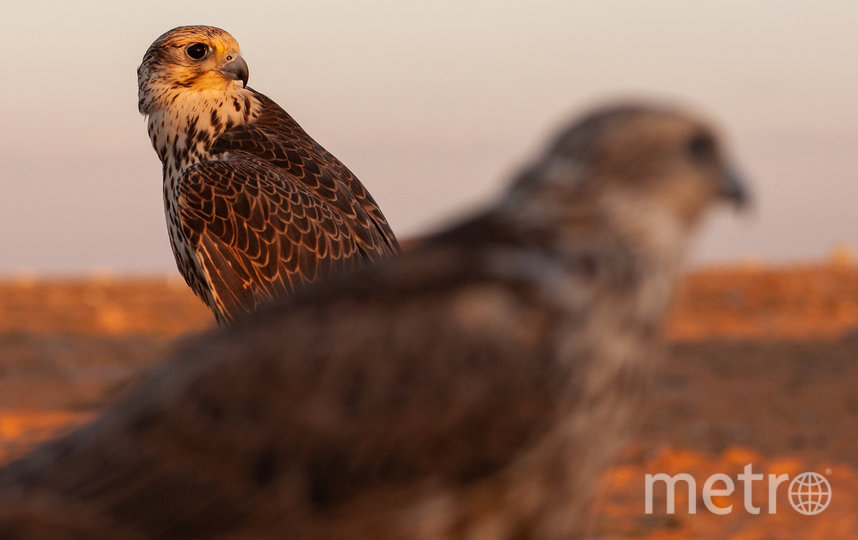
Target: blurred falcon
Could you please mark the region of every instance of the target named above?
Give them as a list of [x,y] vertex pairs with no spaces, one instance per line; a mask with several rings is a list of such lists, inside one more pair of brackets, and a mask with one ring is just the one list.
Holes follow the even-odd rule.
[[38,531],[46,537],[78,527],[93,537],[352,539],[575,539],[586,535],[590,501],[599,477],[621,443],[655,359],[654,348],[688,238],[704,211],[720,198],[741,204],[744,194],[709,126],[694,117],[668,108],[633,105],[601,109],[560,133],[544,154],[521,173],[511,189],[490,209],[431,237],[403,255],[305,289],[228,327],[197,338],[100,420],[0,471],[0,531]]
[[378,205],[353,173],[314,140],[284,110],[267,97],[246,86],[249,71],[235,39],[223,29],[207,26],[182,26],[164,33],[148,48],[138,69],[138,110],[148,117],[148,134],[163,165],[164,199],[170,242],[180,271],[189,286],[210,308],[221,325],[304,284],[325,278],[338,270],[349,268],[399,252],[399,245]]

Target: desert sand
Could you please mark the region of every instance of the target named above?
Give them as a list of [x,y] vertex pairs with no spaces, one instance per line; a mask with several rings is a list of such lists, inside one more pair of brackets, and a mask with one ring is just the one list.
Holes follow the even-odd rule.
[[[661,373],[627,451],[604,477],[593,526],[592,538],[686,539],[691,538],[774,539],[858,539],[858,299],[858,266],[847,261],[783,268],[748,266],[698,270],[684,279],[665,330],[666,352]],[[0,463],[14,459],[42,440],[61,434],[90,419],[116,398],[141,370],[163,359],[175,342],[213,324],[211,316],[182,283],[173,279],[101,278],[73,280],[10,279],[0,282]],[[802,515],[791,507],[787,481],[775,490],[776,513],[771,513],[766,480],[753,481],[749,501],[737,476],[750,463],[754,474],[786,474],[790,480],[805,471],[821,474],[831,485],[831,504],[818,515]],[[696,480],[696,514],[688,513],[688,489],[677,488],[675,514],[667,513],[664,485],[653,489],[653,512],[645,513],[645,474],[685,472]],[[735,492],[710,499],[719,508],[733,507],[721,516],[706,509],[702,488],[703,482],[712,474],[724,473],[735,481]]]

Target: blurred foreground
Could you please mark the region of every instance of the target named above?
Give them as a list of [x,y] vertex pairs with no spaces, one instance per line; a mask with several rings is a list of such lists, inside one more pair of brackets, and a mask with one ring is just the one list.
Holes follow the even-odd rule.
[[[647,409],[641,413],[641,428],[622,461],[605,476],[593,533],[595,538],[796,538],[858,538],[858,393],[854,389],[858,376],[858,266],[845,263],[783,269],[743,268],[698,271],[684,281],[666,332],[670,345],[667,361]],[[19,280],[0,283],[0,462],[14,458],[39,441],[84,422],[113,399],[140,369],[162,359],[176,337],[214,324],[210,314],[181,281],[100,279],[73,282]],[[749,462],[754,473],[795,475],[810,470],[825,475],[832,487],[832,504],[818,516],[804,516],[793,510],[784,485],[779,489],[777,514],[769,514],[766,481],[757,481],[750,502],[762,510],[757,516],[745,510],[741,481],[731,496],[714,498],[719,507],[733,506],[731,513],[719,516],[707,511],[701,498],[702,484],[713,473],[725,473],[734,479]],[[663,486],[655,490],[653,515],[644,513],[644,477],[645,473],[690,473],[697,481],[697,513],[689,516],[686,488],[677,489],[676,515],[666,515]]]

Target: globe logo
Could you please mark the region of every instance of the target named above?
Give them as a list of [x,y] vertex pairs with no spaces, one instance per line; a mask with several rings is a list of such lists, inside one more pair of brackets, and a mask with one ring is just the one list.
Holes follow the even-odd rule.
[[804,472],[795,477],[790,483],[788,487],[788,491],[790,503],[795,510],[801,514],[810,516],[819,514],[825,510],[831,502],[832,494],[831,485],[825,477],[815,472]]

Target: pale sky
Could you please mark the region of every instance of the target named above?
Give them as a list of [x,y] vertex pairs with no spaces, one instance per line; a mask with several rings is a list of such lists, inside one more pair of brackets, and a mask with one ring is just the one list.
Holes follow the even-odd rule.
[[54,2],[18,1],[4,4],[0,31],[3,59],[0,81],[0,183],[0,276],[28,270],[44,274],[82,273],[108,268],[117,272],[175,273],[163,215],[160,166],[136,108],[136,67],[149,44],[164,31],[182,24],[211,24],[228,30],[239,42],[250,69],[250,85],[283,105],[310,134],[347,164],[370,189],[401,238],[417,235],[496,196],[513,170],[534,154],[556,127],[589,107],[615,98],[644,97],[679,102],[716,121],[758,200],[754,214],[742,217],[725,210],[711,217],[693,250],[696,264],[750,259],[780,262],[821,258],[839,243],[858,247],[858,3],[854,1],[653,0],[647,1],[336,1]]

